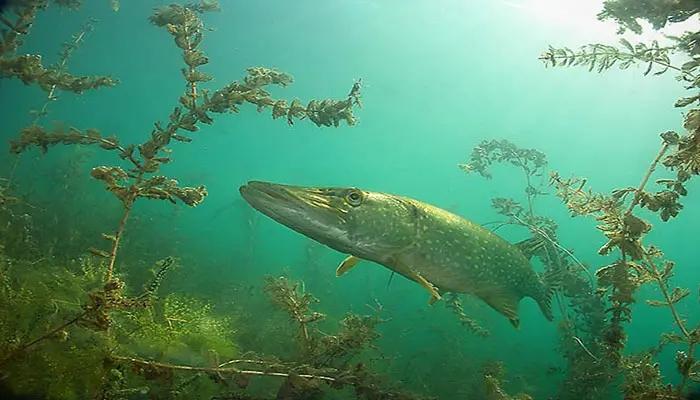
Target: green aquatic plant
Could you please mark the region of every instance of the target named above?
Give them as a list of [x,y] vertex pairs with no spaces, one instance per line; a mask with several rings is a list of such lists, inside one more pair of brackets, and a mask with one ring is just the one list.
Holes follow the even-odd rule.
[[[67,69],[68,63],[74,54],[85,40],[95,29],[96,19],[89,19],[81,28],[79,31],[73,34],[70,40],[63,43],[56,62],[51,68],[61,73],[67,73]],[[40,119],[48,115],[48,108],[50,104],[58,100],[58,95],[59,85],[55,83],[48,88],[45,100],[39,109],[31,110],[30,113],[33,117],[32,125],[36,125]]]
[[625,394],[625,399],[634,400],[669,399],[680,399],[676,390],[670,385],[663,382],[658,362],[654,362],[652,353],[645,352],[640,354],[626,357],[623,358],[622,367],[625,372],[623,383],[623,390]]
[[325,315],[311,310],[311,305],[319,302],[314,296],[300,288],[299,283],[292,283],[284,277],[274,278],[268,277],[266,281],[265,291],[275,305],[285,310],[294,321],[298,324],[302,346],[308,350],[311,350],[314,344],[310,335],[308,325],[325,318]]
[[[427,398],[393,388],[382,378],[368,370],[364,362],[356,360],[362,351],[368,348],[377,337],[376,327],[381,321],[376,315],[364,316],[350,314],[341,320],[335,334],[324,333],[316,327],[323,315],[310,307],[317,302],[312,294],[303,291],[304,283],[292,281],[285,277],[266,278],[265,290],[274,306],[287,313],[299,332],[291,341],[298,343],[298,352],[288,360],[248,353],[226,360],[224,353],[216,354],[208,365],[200,362],[196,365],[174,362],[154,361],[133,356],[112,355],[108,358],[116,365],[129,366],[130,373],[137,374],[147,381],[168,382],[169,396],[176,397],[187,387],[198,381],[216,382],[219,390],[205,393],[214,394],[216,398],[251,399],[245,392],[252,379],[265,377],[278,380],[270,389],[278,399],[310,399],[319,398],[329,391],[338,391],[344,388],[350,388],[357,398],[372,400],[410,400]],[[182,318],[188,318],[190,312],[182,313]],[[283,329],[277,340],[284,339]]]
[[[42,395],[48,398],[75,399],[93,398],[118,399],[136,393],[154,395],[166,390],[164,386],[149,386],[140,381],[132,371],[119,369],[111,358],[142,354],[156,359],[185,362],[207,362],[218,357],[229,358],[238,354],[233,335],[232,319],[219,314],[208,304],[188,296],[171,294],[163,298],[158,298],[157,291],[166,274],[176,263],[170,257],[155,264],[152,277],[144,286],[139,295],[120,299],[121,307],[112,307],[108,316],[99,312],[94,303],[85,303],[85,298],[112,301],[102,290],[104,268],[91,257],[85,257],[65,265],[55,264],[53,259],[35,263],[7,258],[0,251],[0,339],[0,384],[18,394]],[[53,326],[77,314],[83,316],[75,323],[81,329],[55,328]],[[39,341],[28,341],[48,330],[51,336],[42,342],[41,351],[27,351]],[[104,318],[110,318],[108,331]]]
[[[79,93],[98,88],[113,86],[118,82],[109,76],[75,76],[67,71],[65,62],[59,61],[55,66],[45,67],[42,62],[42,56],[38,54],[30,54],[16,55],[24,39],[29,32],[38,13],[48,7],[50,3],[65,7],[74,8],[77,4],[65,1],[29,0],[13,2],[9,7],[10,12],[0,16],[0,22],[5,27],[0,32],[0,78],[13,78],[21,80],[24,84],[35,84],[48,93],[53,94],[57,90],[61,90]],[[67,60],[74,48],[64,47],[60,59]],[[79,36],[74,37],[76,47],[82,38]]]
[[478,397],[487,400],[532,400],[533,398],[529,395],[524,393],[520,393],[514,396],[507,393],[503,388],[503,380],[505,377],[505,369],[502,363],[496,362],[487,362],[482,368],[482,389],[483,393]]
[[[311,309],[311,305],[318,302],[311,294],[303,290],[303,282],[294,282],[285,277],[267,277],[265,290],[277,307],[286,312],[299,328],[299,335],[303,340],[300,347],[299,361],[321,370],[326,370],[334,376],[341,376],[335,387],[352,386],[358,398],[367,399],[417,399],[422,397],[388,387],[382,380],[364,367],[364,362],[355,360],[379,337],[377,327],[382,321],[378,315],[363,316],[355,314],[348,314],[340,321],[336,334],[323,333],[315,326],[326,316]],[[299,391],[294,398],[305,399],[313,392],[317,390],[316,386]]]
[[[148,139],[139,144],[122,145],[116,136],[103,135],[99,130],[56,127],[48,129],[38,124],[39,118],[44,115],[45,107],[36,116],[34,123],[22,130],[18,139],[11,142],[11,153],[19,154],[34,146],[45,152],[53,145],[90,145],[115,153],[124,165],[96,166],[91,172],[119,202],[123,211],[115,231],[101,234],[107,248],[91,248],[90,252],[99,260],[99,284],[93,287],[82,287],[82,295],[73,300],[73,313],[61,313],[45,320],[38,316],[41,327],[8,342],[13,345],[0,351],[0,372],[7,372],[25,366],[40,374],[42,356],[45,362],[53,362],[44,352],[54,347],[58,336],[65,337],[67,345],[72,345],[72,338],[88,333],[110,343],[111,351],[124,350],[124,355],[107,354],[107,346],[85,349],[93,356],[116,364],[141,350],[164,361],[183,362],[182,357],[185,352],[195,352],[200,358],[189,353],[187,361],[202,361],[203,353],[213,357],[231,357],[236,349],[230,336],[223,334],[229,323],[218,317],[211,317],[206,305],[196,300],[179,297],[166,297],[162,305],[153,304],[158,283],[146,287],[141,294],[131,297],[120,274],[116,269],[117,259],[129,217],[136,201],[144,198],[179,202],[192,207],[202,202],[208,193],[203,186],[181,187],[177,180],[159,174],[160,167],[171,161],[170,145],[174,142],[188,142],[192,139],[185,133],[198,130],[200,125],[214,122],[211,114],[236,113],[244,103],[254,104],[260,111],[271,108],[273,118],[285,117],[288,123],[307,118],[318,126],[338,126],[342,120],[351,126],[357,122],[351,110],[360,104],[360,84],[356,81],[345,100],[313,100],[304,106],[297,100],[290,102],[272,98],[266,88],[271,85],[285,86],[291,83],[291,77],[278,71],[260,67],[250,68],[246,77],[212,92],[201,86],[211,78],[199,69],[209,61],[199,48],[205,29],[200,14],[218,9],[218,4],[210,0],[182,6],[174,4],[157,9],[151,19],[152,24],[166,29],[173,37],[176,45],[183,50],[185,90],[165,125],[157,122]],[[32,78],[25,69],[3,70],[4,76],[20,76],[31,82],[36,81],[50,93],[49,99],[54,100],[53,91],[70,87],[77,89],[88,80],[66,82],[65,62],[60,62],[58,68],[47,73],[34,69],[42,77]],[[100,374],[98,389],[105,392],[128,393],[133,390],[109,381],[110,377],[120,375],[130,382],[131,377],[110,367],[94,369]],[[7,63],[22,63],[22,58],[12,59],[5,57],[15,50],[20,38],[19,32],[5,34],[0,54]],[[38,11],[46,7],[47,2],[33,1],[13,9],[27,25]],[[172,261],[165,261],[156,276],[159,281]],[[67,46],[62,59],[66,61],[75,47]],[[47,295],[29,299],[39,304]],[[34,318],[18,312],[19,319]],[[80,43],[78,35],[73,44]]]
[[520,169],[524,174],[527,184],[525,190],[528,201],[529,213],[533,214],[532,203],[537,195],[541,194],[540,189],[535,186],[533,180],[543,176],[547,163],[545,154],[537,150],[520,148],[506,140],[485,140],[473,148],[470,156],[467,162],[459,165],[460,168],[467,173],[475,172],[488,179],[492,179],[492,174],[488,168],[495,163],[508,163]]
[[[678,310],[678,304],[690,295],[689,289],[674,286],[671,280],[677,264],[665,258],[660,248],[644,242],[653,225],[636,214],[637,208],[644,208],[658,215],[663,222],[678,216],[683,207],[681,200],[687,193],[686,184],[700,173],[700,109],[693,108],[686,111],[683,125],[686,130],[685,135],[670,131],[662,133],[660,149],[646,170],[639,185],[617,189],[608,195],[595,193],[586,187],[586,179],[565,179],[554,172],[550,179],[560,197],[574,215],[592,215],[599,223],[598,228],[607,239],[599,250],[602,255],[617,253],[617,260],[597,270],[598,290],[607,297],[609,322],[602,339],[607,349],[607,357],[626,373],[623,389],[626,398],[635,399],[666,398],[682,398],[691,380],[698,380],[697,371],[700,367],[696,352],[700,337],[700,325],[694,327]],[[549,66],[570,66],[585,65],[601,72],[617,64],[624,68],[636,63],[646,64],[645,75],[653,71],[658,75],[673,70],[691,94],[676,101],[675,107],[698,106],[700,83],[700,57],[698,45],[699,31],[690,31],[679,37],[671,37],[673,44],[662,48],[658,43],[633,45],[622,39],[623,50],[607,45],[588,45],[578,52],[550,47],[541,58]],[[661,344],[670,343],[685,345],[688,349],[677,354],[677,370],[681,378],[675,388],[661,383],[660,373],[650,354],[626,359],[622,354],[627,336],[623,326],[632,319],[632,307],[638,288],[649,283],[657,285],[662,299],[646,301],[649,306],[668,308],[677,331],[661,335]],[[620,22],[620,30],[630,29],[638,33],[642,31],[638,19],[648,20],[656,30],[668,24],[697,17],[700,7],[696,2],[680,2],[609,0],[598,18],[609,18]],[[656,190],[650,191],[651,179],[661,165],[676,176],[656,179]],[[682,65],[671,64],[671,54],[686,58]]]
[[272,108],[273,119],[285,115],[291,125],[295,119],[307,118],[319,126],[337,126],[341,120],[352,126],[356,121],[351,109],[359,104],[359,83],[354,84],[346,100],[313,100],[304,107],[297,99],[289,105],[283,100],[273,99],[265,88],[270,85],[287,86],[291,81],[291,77],[278,71],[260,67],[250,68],[246,77],[211,93],[198,86],[212,78],[198,70],[209,61],[199,48],[203,37],[204,25],[200,17],[200,13],[217,10],[218,5],[210,0],[183,6],[174,4],[156,9],[151,21],[154,25],[165,28],[173,37],[176,45],[183,50],[183,59],[186,66],[183,70],[186,86],[185,92],[179,99],[180,105],[174,108],[166,125],[157,122],[147,141],[140,144],[122,145],[116,136],[105,136],[95,129],[81,130],[74,128],[60,128],[46,129],[36,124],[23,129],[19,138],[11,143],[11,152],[18,154],[34,146],[45,152],[51,146],[59,144],[95,145],[102,149],[115,152],[128,166],[99,166],[92,169],[91,176],[101,182],[121,203],[123,211],[116,231],[102,235],[108,245],[107,249],[90,249],[94,255],[106,259],[105,287],[119,288],[123,286],[115,275],[116,260],[128,219],[136,201],[140,199],[152,199],[167,200],[173,203],[180,202],[192,207],[202,202],[207,194],[205,186],[186,187],[180,186],[177,180],[157,174],[161,166],[171,161],[171,153],[168,147],[173,141],[188,142],[193,140],[183,132],[197,131],[200,124],[211,124],[213,120],[210,113],[238,112],[240,104],[247,103],[255,104],[259,109]]
[[568,308],[561,308],[563,320],[559,323],[560,349],[567,362],[566,377],[558,393],[558,399],[600,399],[600,393],[611,380],[613,373],[601,355],[602,348],[598,339],[602,333],[605,325],[605,306],[595,291],[590,273],[572,252],[560,243],[557,233],[559,226],[553,219],[535,212],[538,198],[547,193],[542,180],[548,166],[547,156],[539,150],[522,148],[506,140],[484,140],[474,148],[466,163],[458,166],[467,173],[476,173],[489,179],[493,178],[489,168],[494,163],[508,163],[523,172],[526,207],[516,200],[508,198],[492,198],[492,207],[504,220],[490,223],[495,231],[507,225],[526,228],[532,237],[524,243],[523,250],[537,257],[545,267],[545,274],[556,277],[558,291],[568,302]]
[[[663,334],[662,340],[685,344],[688,348],[686,355],[688,367],[679,365],[678,371],[681,375],[681,380],[676,389],[676,393],[680,394],[686,389],[690,379],[698,379],[690,373],[700,365],[695,358],[695,351],[700,339],[700,325],[693,328],[680,314],[676,305],[690,294],[686,288],[672,287],[671,280],[676,263],[665,259],[661,250],[652,245],[644,245],[643,238],[652,228],[651,224],[632,213],[643,195],[627,196],[630,190],[618,190],[608,197],[592,193],[589,189],[585,191],[582,180],[572,179],[565,180],[553,173],[552,180],[560,196],[574,214],[587,215],[594,215],[600,223],[599,228],[609,240],[599,249],[599,254],[607,254],[617,250],[621,257],[612,263],[601,268],[596,273],[600,292],[607,295],[610,306],[607,311],[609,315],[609,324],[603,337],[608,353],[608,357],[618,365],[622,363],[622,353],[626,340],[624,324],[630,321],[632,316],[631,306],[635,301],[635,294],[643,284],[655,283],[662,295],[662,299],[646,301],[651,306],[668,308],[679,332]],[[662,157],[657,157],[652,164],[635,193],[643,193],[650,177]],[[628,204],[624,202],[626,196]]]
[[489,330],[485,328],[475,319],[465,313],[461,297],[455,293],[449,293],[445,298],[445,306],[453,312],[457,317],[460,323],[476,335],[482,337],[487,337],[491,334]]
[[604,9],[598,14],[598,18],[602,20],[609,19],[615,20],[620,26],[620,33],[624,32],[624,29],[628,29],[638,34],[642,32],[642,27],[637,20],[641,19],[645,20],[651,24],[654,29],[660,29],[671,23],[682,22],[691,18],[700,11],[700,6],[693,0],[688,1],[636,0],[606,0],[604,4]]
[[[81,28],[77,33],[73,34],[70,40],[63,43],[60,51],[58,55],[58,59],[54,65],[49,68],[59,74],[68,74],[67,67],[69,61],[75,52],[94,29],[95,19],[89,19]],[[32,118],[31,126],[37,125],[40,120],[48,115],[49,107],[52,103],[56,102],[59,98],[58,92],[62,89],[57,81],[46,85],[46,97],[42,104],[38,109],[34,109],[29,112]],[[19,155],[16,155],[12,164],[8,179],[4,182],[0,182],[5,190],[11,188],[20,159]],[[28,1],[25,6],[29,5]]]

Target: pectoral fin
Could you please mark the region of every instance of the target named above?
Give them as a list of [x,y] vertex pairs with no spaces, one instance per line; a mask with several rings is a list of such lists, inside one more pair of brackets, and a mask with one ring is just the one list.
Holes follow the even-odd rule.
[[412,272],[412,278],[422,286],[430,293],[431,297],[428,304],[433,304],[437,301],[441,299],[441,295],[439,293],[438,289],[430,282],[417,272]]
[[336,271],[336,276],[339,277],[341,276],[354,267],[361,259],[356,257],[352,255],[350,255],[341,262]]

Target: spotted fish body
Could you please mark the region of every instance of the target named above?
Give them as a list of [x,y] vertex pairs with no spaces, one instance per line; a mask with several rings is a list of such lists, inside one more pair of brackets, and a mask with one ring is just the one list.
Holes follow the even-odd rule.
[[409,265],[428,281],[441,291],[473,294],[509,318],[514,325],[518,325],[518,303],[524,297],[530,297],[537,301],[546,317],[551,320],[550,294],[540,277],[534,272],[528,260],[520,249],[488,230],[470,221],[437,207],[411,199],[402,199],[416,210],[416,236],[414,245],[397,255],[397,261],[386,266],[410,278],[410,274],[402,270],[402,266]]
[[468,293],[478,297],[509,319],[513,325],[519,326],[518,304],[523,297],[531,297],[537,302],[545,316],[551,320],[550,291],[533,269],[525,255],[519,249],[488,230],[463,218],[437,207],[409,198],[351,188],[310,188],[258,182],[251,182],[240,189],[242,196],[255,208],[279,222],[336,250],[350,255],[338,269],[338,275],[342,275],[360,260],[369,260],[380,264],[420,284],[430,292],[432,301],[439,299],[442,292]]

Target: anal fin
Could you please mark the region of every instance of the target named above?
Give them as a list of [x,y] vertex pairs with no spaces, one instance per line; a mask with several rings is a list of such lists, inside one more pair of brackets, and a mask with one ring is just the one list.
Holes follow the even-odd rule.
[[512,325],[517,328],[519,327],[518,305],[520,300],[520,298],[509,293],[500,288],[486,287],[481,287],[474,293],[483,300],[490,306],[498,312],[508,318]]
[[347,272],[354,267],[357,263],[361,261],[361,259],[352,255],[350,255],[341,262],[336,271],[336,276],[339,277],[346,273]]

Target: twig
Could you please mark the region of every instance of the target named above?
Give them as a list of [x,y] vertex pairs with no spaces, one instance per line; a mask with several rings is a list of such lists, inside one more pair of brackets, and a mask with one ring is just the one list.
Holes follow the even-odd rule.
[[113,273],[116,260],[117,254],[121,239],[123,235],[125,229],[126,223],[133,205],[133,200],[127,200],[124,204],[124,212],[120,220],[117,232],[116,232],[110,253],[109,262],[106,277],[106,283],[112,280]]
[[218,365],[218,368],[222,368],[228,366],[228,365],[245,363],[246,364],[258,364],[263,365],[267,364],[266,362],[261,360],[243,359],[233,359],[235,360],[230,360]]
[[4,23],[5,25],[13,31],[18,34],[23,34],[23,32],[19,31],[13,23],[6,18],[1,14],[0,15],[0,22]]
[[545,231],[540,228],[533,225],[527,223],[517,216],[513,215],[512,217],[522,225],[532,230],[541,236],[546,240],[563,252],[569,257],[586,273],[592,283],[595,279],[591,273],[581,261],[570,251],[562,246],[550,237]]
[[[641,53],[633,53],[623,52],[616,49],[614,53],[610,51],[596,54],[599,56],[613,56],[617,57],[622,56],[633,59],[635,59],[640,62],[647,63],[653,63],[668,69],[671,69],[680,73],[684,79],[692,81],[697,78],[694,74],[688,71],[661,60],[653,58],[649,59],[645,59],[644,56],[648,53],[654,51],[667,51],[669,50],[674,51],[678,48],[671,46],[673,47],[654,48],[648,49]],[[548,52],[539,58],[547,63],[547,61],[554,62],[557,60],[568,60],[573,56],[567,55],[556,55]],[[575,54],[574,57],[582,57],[582,54]],[[592,54],[586,54],[589,56]]]
[[54,335],[58,332],[74,324],[84,317],[89,311],[83,311],[82,313],[52,329],[46,333],[29,342],[10,352],[4,359],[0,360],[0,367],[6,363],[19,354],[20,354],[42,341],[49,338]]
[[[671,297],[667,284],[662,275],[658,267],[647,250],[643,248],[643,256],[646,263],[663,296],[675,322],[684,337],[688,342],[688,355],[692,358],[694,354],[696,344],[684,321],[680,316]],[[639,203],[642,194],[651,176],[669,147],[669,143],[664,141],[657,155],[651,164],[643,178],[639,186],[635,191],[635,195],[630,205],[624,215],[630,215],[634,209]],[[683,374],[681,383],[678,386],[678,391],[682,392],[686,386],[688,381],[688,374]]]
[[573,336],[574,341],[593,359],[597,362],[599,362],[599,359],[594,355],[592,353],[585,345],[582,341],[581,339],[576,336]]
[[635,191],[634,197],[630,205],[626,211],[624,215],[630,215],[635,207],[638,205],[645,188],[651,176],[652,175],[661,159],[665,154],[669,147],[669,142],[664,141],[656,157],[651,164],[638,187]]
[[[220,367],[202,367],[164,363],[134,358],[130,357],[118,356],[113,356],[109,357],[115,361],[126,362],[141,366],[191,372],[199,372],[236,375],[266,376],[286,378],[293,376],[309,379],[316,379],[328,382],[336,382],[338,379],[329,376],[309,374],[296,374],[280,372],[249,370],[241,369],[233,367],[226,368]],[[232,360],[235,361],[252,361],[250,360]],[[259,363],[264,364],[264,362]]]

